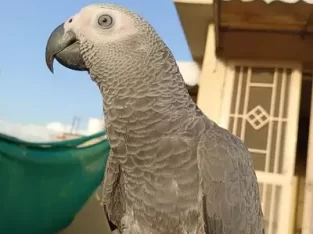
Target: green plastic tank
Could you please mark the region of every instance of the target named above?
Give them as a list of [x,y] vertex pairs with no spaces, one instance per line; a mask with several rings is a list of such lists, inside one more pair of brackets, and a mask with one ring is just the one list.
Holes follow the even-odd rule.
[[[0,234],[51,234],[56,233],[69,225],[74,218],[76,214],[82,207],[100,184],[103,178],[106,163],[110,148],[108,142],[104,137],[106,132],[101,132],[90,136],[61,142],[41,143],[32,143],[24,141],[5,135],[0,135]],[[86,142],[94,139],[98,139],[97,143],[86,145]]]

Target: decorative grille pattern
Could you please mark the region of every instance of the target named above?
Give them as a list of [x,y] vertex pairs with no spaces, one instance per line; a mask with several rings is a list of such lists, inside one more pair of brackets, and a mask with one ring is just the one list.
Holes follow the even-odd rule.
[[[264,68],[237,66],[235,69],[234,83],[228,129],[244,141],[252,155],[255,169],[262,172],[279,174],[283,174],[283,155],[285,144],[286,127],[288,118],[287,114],[288,110],[291,69],[277,68]],[[265,218],[266,234],[274,234],[278,233],[279,210],[281,197],[281,186],[259,181],[262,206]]]

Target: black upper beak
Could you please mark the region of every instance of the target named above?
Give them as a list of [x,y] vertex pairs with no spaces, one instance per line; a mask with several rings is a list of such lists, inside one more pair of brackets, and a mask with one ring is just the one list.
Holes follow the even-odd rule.
[[82,71],[87,69],[87,68],[80,52],[79,42],[76,37],[76,35],[72,31],[64,32],[64,25],[63,23],[57,27],[51,34],[48,40],[46,47],[46,51],[45,55],[46,59],[46,63],[50,71],[53,73],[53,62],[55,58],[59,63],[68,68],[74,70]]

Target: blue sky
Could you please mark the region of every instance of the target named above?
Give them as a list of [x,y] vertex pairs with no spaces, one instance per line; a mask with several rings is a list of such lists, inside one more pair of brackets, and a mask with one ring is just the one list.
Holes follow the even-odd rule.
[[[69,70],[55,63],[55,72],[53,76],[46,67],[44,56],[46,40],[55,27],[77,12],[84,6],[97,2],[89,0],[55,0],[51,1],[35,0],[25,1],[19,0],[17,1],[2,1],[0,11],[0,119],[5,119],[13,122],[42,124],[55,121],[70,123],[74,115],[81,117],[81,122],[86,122],[89,117],[101,118],[102,114],[102,104],[100,94],[96,86],[89,78],[87,73]],[[177,60],[192,60],[175,7],[171,0],[113,0],[104,2],[117,3],[128,7],[144,16],[155,28],[171,49]]]

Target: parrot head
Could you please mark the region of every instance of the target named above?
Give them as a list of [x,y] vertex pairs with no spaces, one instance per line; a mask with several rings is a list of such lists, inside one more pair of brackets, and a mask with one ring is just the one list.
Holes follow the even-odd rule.
[[128,102],[132,102],[129,96],[140,97],[146,96],[165,98],[170,107],[172,100],[167,97],[178,98],[182,95],[188,95],[183,78],[177,65],[175,58],[170,50],[154,29],[144,18],[128,9],[118,5],[112,4],[94,4],[82,8],[81,11],[68,19],[63,23],[53,30],[47,42],[45,55],[48,68],[53,74],[53,63],[55,59],[62,65],[69,69],[81,71],[88,71],[91,79],[97,84],[104,99],[108,101],[111,97],[115,99],[127,97]]
[[[112,73],[116,70],[129,67],[136,58],[144,59],[147,48],[151,48],[156,41],[160,41],[153,28],[140,16],[121,6],[110,4],[96,4],[89,5],[60,25],[51,33],[46,46],[46,64],[53,74],[53,63],[55,58],[61,64],[66,67],[73,70],[84,71],[101,70],[102,74],[108,74]],[[132,66],[137,66],[133,63]]]

